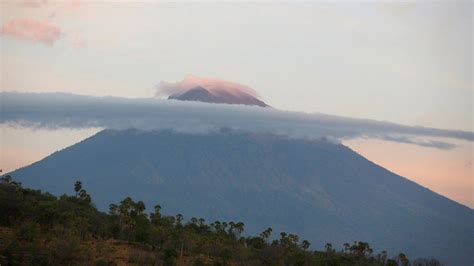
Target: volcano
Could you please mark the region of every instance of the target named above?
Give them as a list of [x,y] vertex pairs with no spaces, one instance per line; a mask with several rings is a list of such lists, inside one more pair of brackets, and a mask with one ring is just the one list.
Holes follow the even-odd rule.
[[[258,233],[270,226],[277,235],[282,231],[295,233],[310,241],[315,249],[321,249],[327,242],[339,249],[344,242],[366,241],[376,248],[375,253],[385,249],[393,256],[403,251],[409,258],[424,257],[434,257],[449,265],[473,265],[474,211],[469,208],[455,202],[375,164],[343,145],[323,140],[309,140],[295,139],[269,134],[259,134],[222,130],[218,132],[202,134],[179,133],[174,131],[104,130],[85,140],[53,154],[31,165],[14,171],[11,175],[26,186],[51,192],[56,195],[71,193],[74,182],[80,179],[99,209],[106,210],[109,204],[118,202],[127,196],[144,201],[149,211],[157,202],[164,207],[163,212],[169,214],[182,213],[186,219],[193,217],[202,217],[210,222],[216,220],[237,220],[245,222],[247,233]],[[200,88],[184,94],[190,99],[213,96]]]

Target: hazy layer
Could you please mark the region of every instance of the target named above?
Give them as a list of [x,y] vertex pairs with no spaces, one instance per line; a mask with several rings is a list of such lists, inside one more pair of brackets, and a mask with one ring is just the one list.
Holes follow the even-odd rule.
[[186,132],[201,133],[217,130],[223,127],[256,132],[266,132],[298,138],[328,138],[336,140],[367,137],[442,149],[451,149],[456,146],[447,139],[454,139],[474,141],[474,133],[465,131],[439,129],[405,125],[362,119],[357,119],[321,114],[311,114],[256,107],[234,105],[168,101],[153,99],[133,99],[109,97],[95,97],[58,93],[25,93],[1,92],[2,105],[0,123],[12,125],[39,128],[81,128],[96,127],[122,129],[127,128],[134,128],[146,130],[169,129]]

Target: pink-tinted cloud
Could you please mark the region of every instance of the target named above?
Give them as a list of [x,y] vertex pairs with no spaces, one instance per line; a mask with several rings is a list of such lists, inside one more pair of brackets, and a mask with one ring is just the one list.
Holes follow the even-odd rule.
[[84,3],[84,1],[82,0],[72,0],[67,3],[71,6],[69,7],[76,8],[80,8]]
[[52,46],[55,42],[61,38],[62,34],[60,28],[47,22],[31,19],[15,19],[8,22],[3,25],[1,29],[1,34],[12,37],[17,39],[37,42]]
[[204,88],[208,90],[212,93],[226,92],[235,95],[250,95],[256,97],[258,97],[256,92],[248,86],[233,82],[212,78],[203,78],[199,77],[189,74],[182,81],[176,82],[168,82],[162,81],[158,86],[157,91],[157,95],[167,95],[180,94],[188,90],[199,86]]

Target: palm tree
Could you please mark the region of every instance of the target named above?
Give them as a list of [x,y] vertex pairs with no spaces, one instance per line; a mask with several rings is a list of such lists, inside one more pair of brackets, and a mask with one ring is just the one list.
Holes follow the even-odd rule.
[[137,203],[133,204],[133,208],[137,216],[142,215],[145,209],[146,209],[145,205],[143,201],[138,201]]
[[309,241],[307,240],[303,240],[302,243],[302,245],[301,245],[303,249],[304,250],[306,251],[310,246],[311,245]]
[[118,206],[115,204],[110,204],[109,207],[109,214],[112,215],[116,215],[118,211]]
[[82,183],[80,181],[76,181],[74,185],[74,189],[76,194],[76,199],[78,196],[78,195],[82,188]]
[[154,224],[159,224],[160,218],[161,220],[161,215],[160,210],[161,212],[161,206],[158,204],[154,206],[154,213],[151,213],[150,216],[151,222]]
[[79,198],[84,201],[86,200],[88,195],[86,191],[87,190],[81,189],[79,192]]
[[161,210],[161,205],[158,204],[154,206],[155,215],[161,216],[160,212]]
[[176,223],[177,225],[181,225],[181,223],[183,219],[183,215],[181,214],[177,214],[175,217]]
[[221,230],[221,222],[216,220],[215,222],[210,225],[213,226],[215,231],[218,232]]
[[236,224],[232,221],[229,222],[229,227],[230,227],[228,231],[229,234],[232,235],[233,235],[234,231],[233,233]]
[[404,253],[400,253],[398,256],[398,259],[401,265],[403,266],[407,266],[409,265],[409,261],[407,257]]
[[388,255],[387,251],[383,250],[378,256],[379,257],[379,261],[384,265],[385,265]]
[[269,227],[261,233],[260,235],[261,239],[262,237],[266,242],[272,233],[272,228]]
[[237,237],[239,237],[244,230],[244,228],[245,224],[243,222],[239,222],[234,225],[236,226],[234,226],[237,233]]
[[350,244],[349,243],[345,243],[343,244],[344,250],[345,251],[343,252],[348,253],[350,246]]
[[293,245],[297,245],[297,244],[299,241],[299,236],[295,234],[291,234],[291,232],[288,236],[288,238],[291,244]]
[[198,221],[199,226],[202,227],[205,223],[205,219],[203,218],[199,218]]
[[333,251],[333,247],[331,243],[326,243],[325,248],[327,253],[332,253]]

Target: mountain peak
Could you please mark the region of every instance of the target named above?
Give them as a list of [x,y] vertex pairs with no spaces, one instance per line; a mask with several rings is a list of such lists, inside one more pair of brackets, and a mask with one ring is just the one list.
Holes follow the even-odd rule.
[[212,94],[206,89],[200,86],[198,86],[182,93],[178,93],[170,95],[167,99],[173,99],[185,101],[196,101],[209,102],[213,102],[217,99],[212,99],[214,98]]
[[168,95],[168,99],[188,101],[197,101],[211,103],[240,104],[243,105],[266,107],[271,107],[257,97],[257,93],[251,88],[245,85],[223,80],[212,78],[204,78],[191,75],[187,75],[182,81],[171,83],[162,81],[157,89],[157,95]]
[[209,90],[201,86],[197,86],[186,91],[170,95],[167,99],[171,99],[185,101],[195,101],[211,103],[239,104],[245,105],[265,107],[270,107],[266,103],[251,95],[247,93],[243,92],[237,92],[233,93],[225,90],[220,90],[217,88]]

